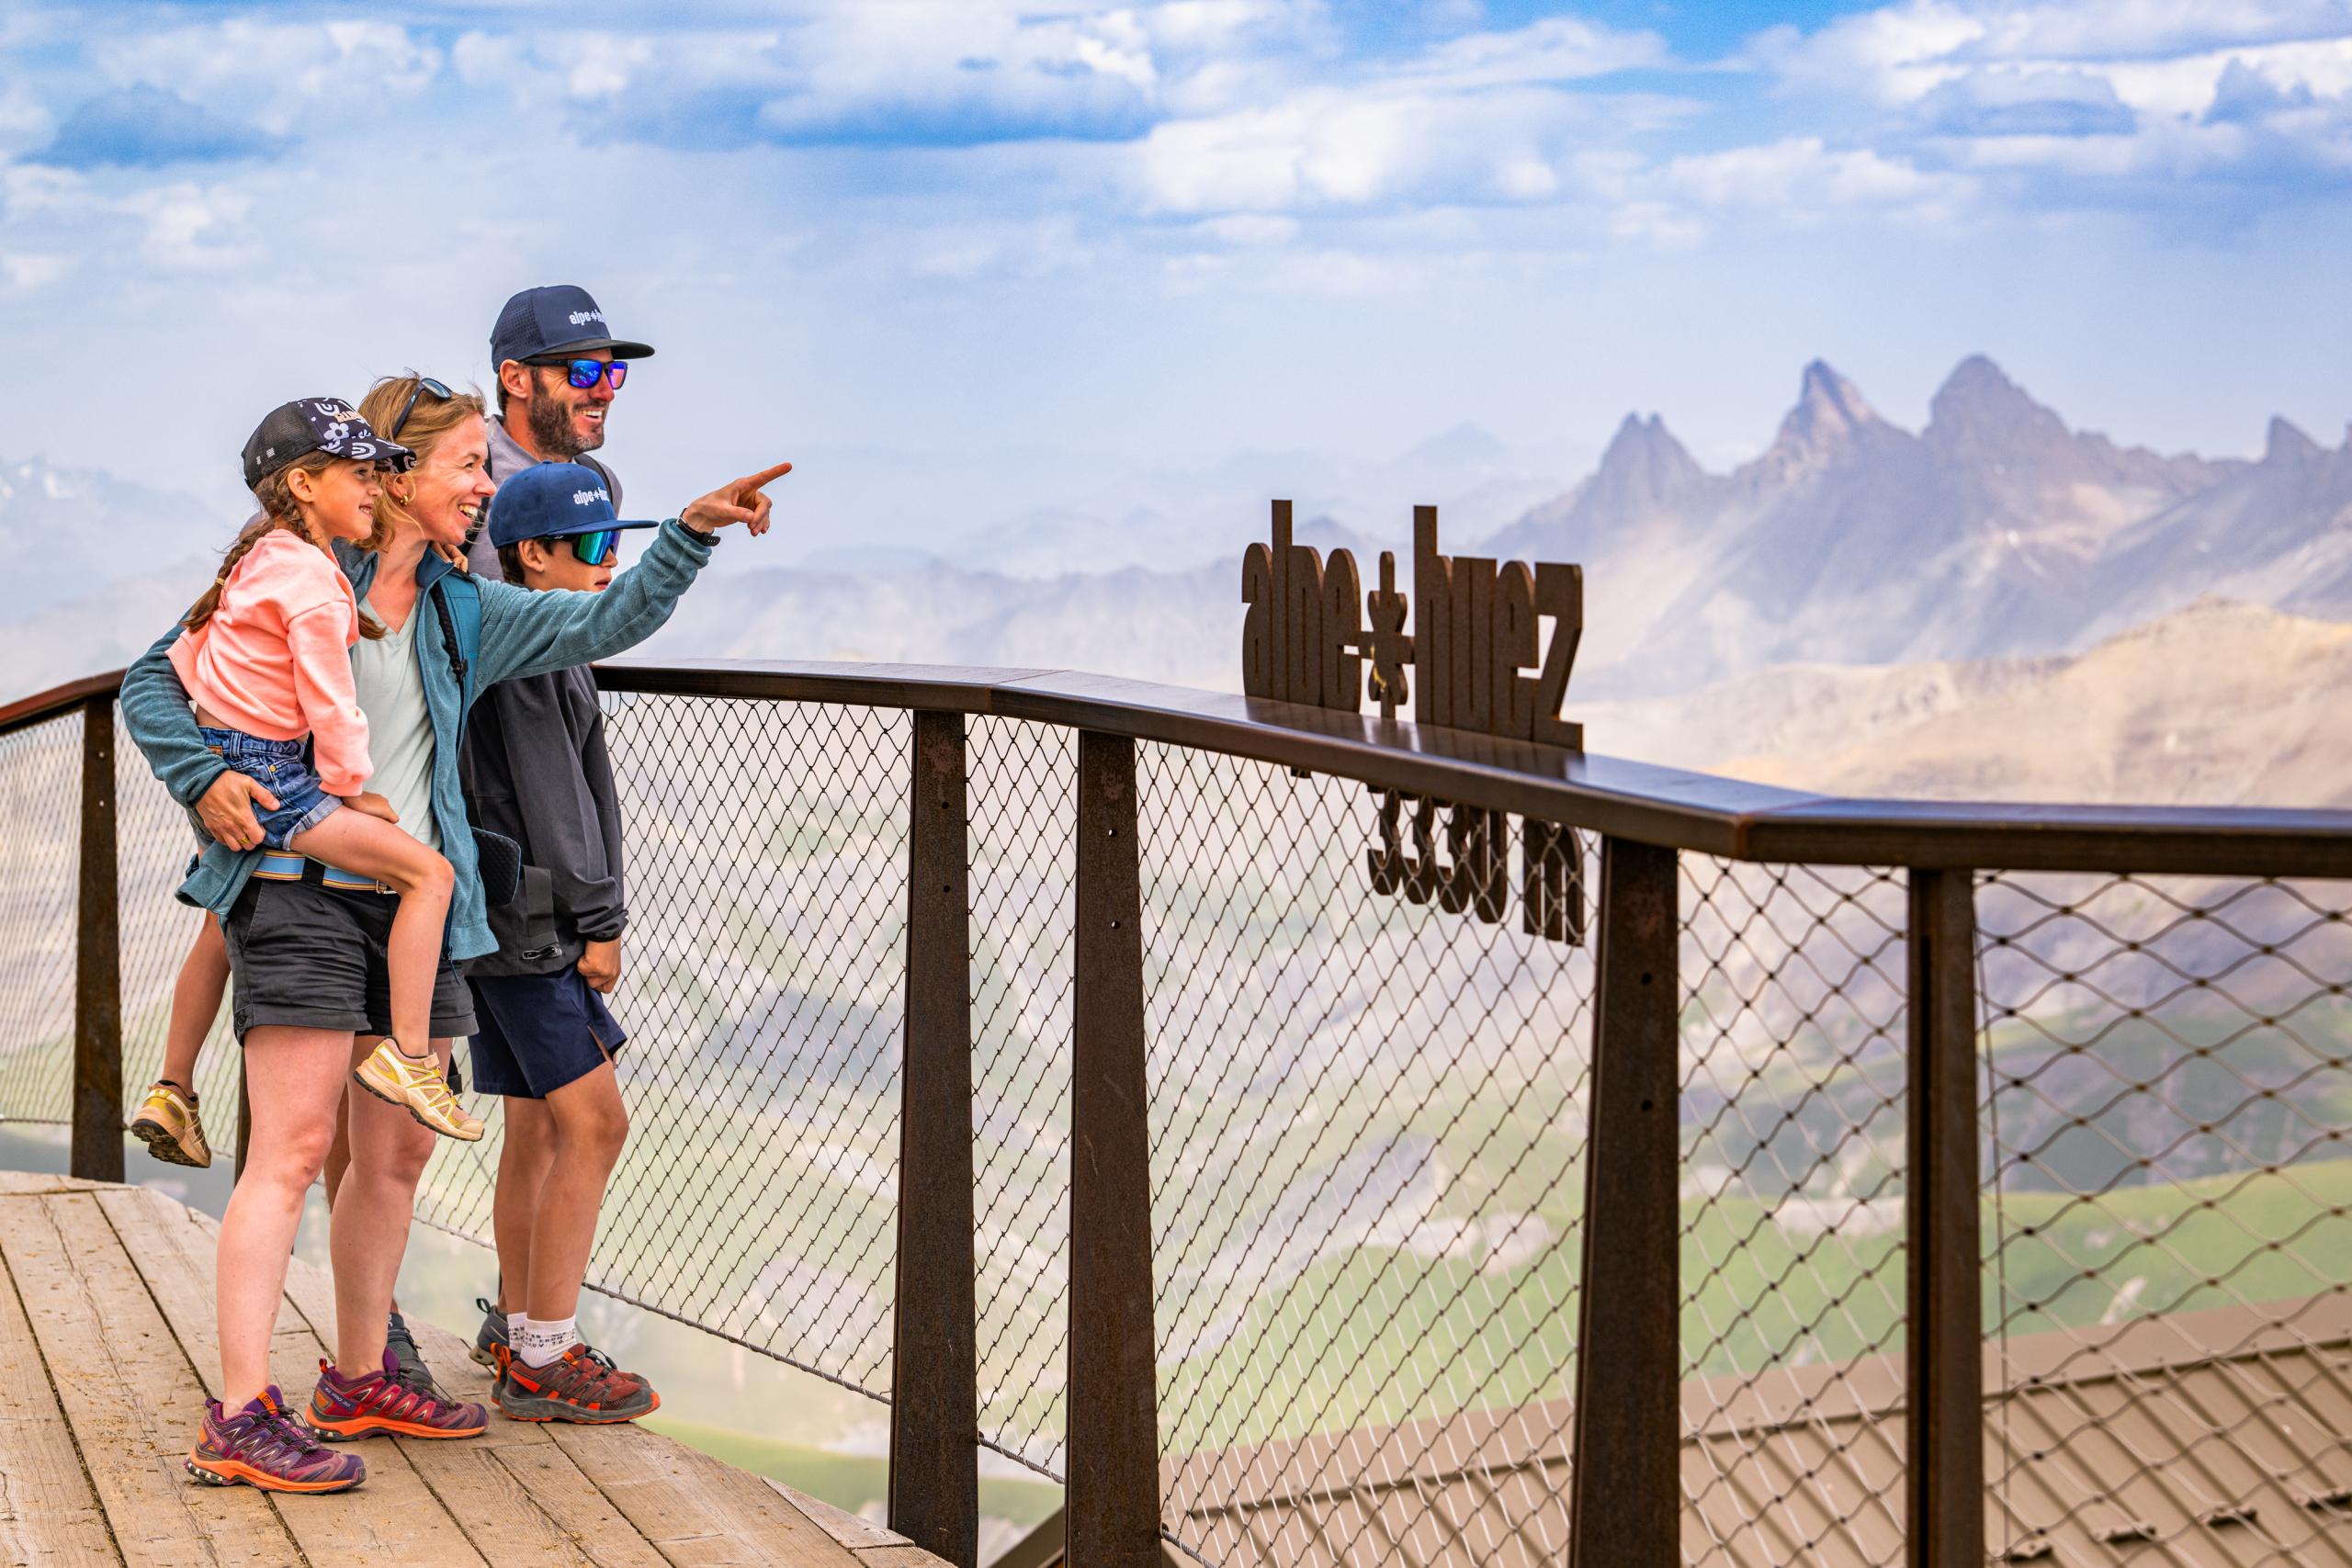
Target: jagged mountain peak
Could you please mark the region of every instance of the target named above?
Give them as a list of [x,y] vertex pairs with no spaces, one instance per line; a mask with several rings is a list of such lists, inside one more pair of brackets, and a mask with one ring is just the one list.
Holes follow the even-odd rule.
[[2067,439],[2072,434],[2057,413],[2034,400],[1987,356],[1974,354],[1959,364],[1932,398],[1927,437],[1932,446],[1946,447],[1992,443],[2037,445]]
[[2267,427],[2263,462],[2269,464],[2307,461],[2321,455],[2322,448],[2298,426],[2282,416],[2273,416]]
[[1580,509],[1598,522],[1625,521],[1668,510],[1706,485],[1709,478],[1656,412],[1645,417],[1629,412],[1618,428],[1580,499]]
[[1830,464],[1852,449],[1862,437],[1894,431],[1870,405],[1856,386],[1823,360],[1815,359],[1804,368],[1797,401],[1784,418],[1770,447],[1740,475],[1750,485],[1783,483]]
[[1807,364],[1802,375],[1799,400],[1790,418],[1803,421],[1815,427],[1850,430],[1868,424],[1883,423],[1855,385],[1823,360],[1816,359]]

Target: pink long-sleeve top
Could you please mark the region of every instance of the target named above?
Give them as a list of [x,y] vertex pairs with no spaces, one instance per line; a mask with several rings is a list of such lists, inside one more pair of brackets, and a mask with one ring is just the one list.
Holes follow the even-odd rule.
[[198,705],[232,728],[266,739],[313,739],[313,764],[323,790],[337,796],[359,794],[372,773],[367,720],[356,703],[349,650],[359,638],[358,607],[350,585],[330,554],[280,528],[261,536],[229,574],[216,611],[199,629],[183,632],[167,654],[175,671]]

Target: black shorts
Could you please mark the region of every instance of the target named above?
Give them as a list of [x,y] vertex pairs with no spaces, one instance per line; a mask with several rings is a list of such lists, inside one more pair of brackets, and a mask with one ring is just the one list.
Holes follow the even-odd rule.
[[[383,1035],[390,1030],[387,942],[398,897],[370,891],[345,891],[301,883],[254,878],[248,882],[231,911],[224,931],[233,973],[232,1024],[240,1043],[253,1028],[284,1026]],[[477,1027],[470,994],[454,964],[444,955],[435,976],[430,1025],[435,1038],[469,1036]]]
[[572,966],[548,975],[473,977],[469,982],[481,1024],[471,1043],[470,1057],[475,1092],[539,1100],[592,1072],[626,1042],[626,1036],[603,998]]

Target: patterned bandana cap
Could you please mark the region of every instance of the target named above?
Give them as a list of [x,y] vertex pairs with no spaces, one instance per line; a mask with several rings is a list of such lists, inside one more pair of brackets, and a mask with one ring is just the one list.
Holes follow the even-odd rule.
[[405,471],[415,462],[413,451],[379,436],[352,406],[335,398],[297,400],[281,405],[265,417],[245,444],[243,454],[243,477],[249,489],[300,457],[318,451],[355,460],[386,462],[396,471]]

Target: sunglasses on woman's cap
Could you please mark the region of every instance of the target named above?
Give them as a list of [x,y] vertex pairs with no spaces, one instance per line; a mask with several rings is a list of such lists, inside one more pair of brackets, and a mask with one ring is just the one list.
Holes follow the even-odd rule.
[[456,396],[449,387],[435,378],[420,377],[404,402],[399,414],[390,427],[388,436],[395,440],[410,419],[421,394],[429,392],[437,400],[446,401]]
[[590,358],[558,359],[535,359],[527,362],[535,366],[566,368],[568,383],[576,389],[593,389],[601,378],[607,378],[614,391],[619,391],[627,377],[628,364],[617,359],[607,362]]

